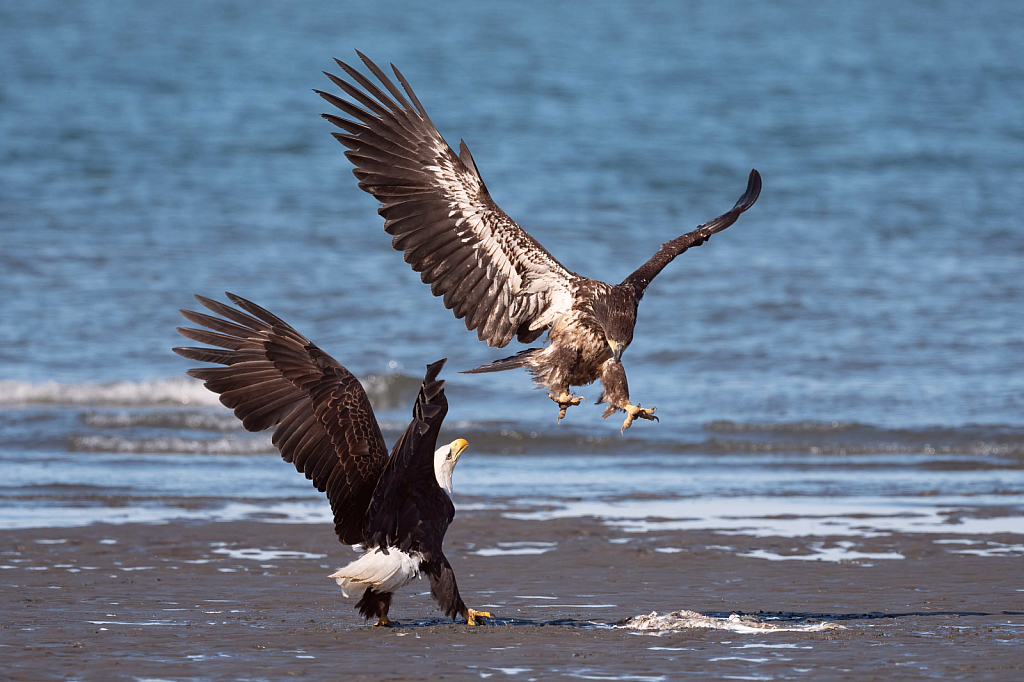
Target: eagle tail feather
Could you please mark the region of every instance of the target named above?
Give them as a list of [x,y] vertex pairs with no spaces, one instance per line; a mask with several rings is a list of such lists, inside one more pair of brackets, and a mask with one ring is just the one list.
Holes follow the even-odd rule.
[[461,371],[460,373],[474,374],[475,373],[488,373],[520,368],[529,367],[533,356],[543,350],[542,348],[532,348],[521,351],[513,356],[493,361],[484,365],[468,370]]

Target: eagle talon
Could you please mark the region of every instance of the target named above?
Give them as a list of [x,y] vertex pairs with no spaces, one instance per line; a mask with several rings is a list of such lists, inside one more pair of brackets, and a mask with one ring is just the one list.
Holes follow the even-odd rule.
[[386,615],[382,615],[374,625],[376,627],[390,627],[395,623],[389,619]]
[[568,407],[578,405],[585,400],[584,396],[575,397],[575,395],[571,393],[563,393],[559,396],[556,397],[553,393],[549,392],[548,397],[558,404],[560,408],[559,414],[557,420],[559,423],[563,417],[564,419]]
[[624,409],[627,414],[626,418],[623,423],[620,433],[624,434],[624,431],[630,427],[635,419],[639,418],[648,420],[659,421],[658,417],[653,414],[656,411],[657,407],[645,408],[641,408],[639,402],[636,406],[628,404]]
[[468,607],[466,611],[463,615],[466,619],[468,625],[472,625],[485,624],[481,622],[478,624],[477,619],[482,619],[486,618],[490,619],[494,618],[490,612],[478,611]]

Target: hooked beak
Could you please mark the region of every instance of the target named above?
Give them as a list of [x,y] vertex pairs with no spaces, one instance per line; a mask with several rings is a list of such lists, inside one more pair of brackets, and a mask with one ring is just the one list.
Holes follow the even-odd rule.
[[613,352],[613,357],[617,363],[621,361],[621,357],[625,349],[624,347],[615,342],[609,341],[609,346]]
[[450,445],[453,461],[457,461],[462,453],[468,447],[468,443],[465,439],[459,438],[452,442]]

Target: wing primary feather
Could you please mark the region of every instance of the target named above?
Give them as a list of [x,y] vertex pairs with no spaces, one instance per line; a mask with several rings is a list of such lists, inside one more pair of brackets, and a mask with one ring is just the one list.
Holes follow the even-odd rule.
[[[371,94],[368,95],[353,85],[342,79],[327,72],[324,72],[333,83],[339,87],[365,107],[382,118],[393,115],[396,108],[395,103],[354,70],[343,63],[339,62],[349,75],[356,79]],[[358,77],[352,76],[354,72]]]
[[[237,350],[226,350],[211,348],[183,347],[173,347],[172,351],[185,358],[202,362],[210,362],[225,365],[233,365],[239,363],[263,358],[262,352],[253,349]],[[191,374],[191,369],[187,373]]]
[[320,95],[331,104],[347,114],[369,126],[376,126],[382,128],[389,128],[383,118],[376,114],[376,109],[380,109],[379,104],[374,111],[367,111],[346,100],[339,98],[333,94],[324,92]]
[[464,140],[460,139],[460,145],[459,158],[468,169],[474,174],[481,183],[482,190],[486,192],[486,186],[484,183],[470,151]]
[[419,152],[411,146],[406,138],[389,138],[379,134],[364,124],[339,117],[332,114],[322,114],[321,116],[336,126],[345,130],[360,142],[361,148],[371,149],[375,147],[383,151],[389,152],[407,159],[417,159]]
[[180,314],[193,323],[201,325],[217,332],[243,339],[255,338],[258,333],[258,331],[250,327],[241,325],[202,313],[186,310],[179,310]]
[[258,318],[269,325],[295,332],[294,329],[280,318],[258,305],[230,292],[226,292],[226,296],[234,303],[244,310]]
[[198,342],[205,343],[236,351],[244,349],[252,343],[247,339],[241,339],[216,332],[185,327],[176,328],[179,334]]
[[[340,117],[336,115],[328,113],[324,113],[320,116],[337,127],[341,128],[358,139],[369,130],[365,124]],[[313,91],[320,94],[320,91]]]
[[204,307],[226,318],[234,321],[255,331],[269,331],[270,325],[249,315],[243,313],[221,302],[196,294],[195,297]]
[[430,119],[425,109],[420,102],[409,84],[405,78],[394,64],[391,64],[391,68],[408,95],[414,104],[418,112],[429,125],[436,128]]
[[410,104],[401,93],[384,73],[373,61],[357,50],[357,54],[363,62],[397,100],[400,101],[405,109],[410,109]]

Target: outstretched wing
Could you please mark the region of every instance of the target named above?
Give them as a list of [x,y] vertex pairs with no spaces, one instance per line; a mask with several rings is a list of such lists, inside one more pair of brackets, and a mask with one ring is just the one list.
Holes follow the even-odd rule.
[[446,360],[441,360],[429,365],[414,407],[412,421],[395,445],[375,491],[367,514],[364,535],[368,547],[397,547],[405,552],[416,551],[423,552],[428,562],[434,554],[440,555],[444,535],[455,512],[450,499],[437,482],[433,462],[439,430],[448,410],[443,381],[436,379]]
[[354,165],[360,188],[376,197],[394,248],[404,252],[404,258],[454,314],[491,346],[504,347],[516,334],[522,342],[532,341],[571,307],[571,273],[493,202],[465,143],[460,141],[460,154],[456,154],[438,132],[402,74],[391,65],[404,93],[371,60],[356,52],[387,93],[351,66],[336,60],[352,82],[326,74],[352,101],[317,90],[318,94],[350,118],[324,114],[325,119],[347,132],[333,134],[349,150],[345,154]]
[[749,175],[747,189],[731,210],[704,224],[692,231],[662,245],[661,249],[644,264],[623,281],[621,285],[632,285],[635,297],[639,300],[652,279],[670,262],[689,248],[703,244],[710,236],[727,228],[735,222],[741,214],[752,206],[757,199],[761,190],[761,179],[757,169],[752,169]]
[[220,348],[179,347],[172,350],[189,359],[220,364],[226,367],[189,369],[188,374],[205,381],[205,387],[220,395],[220,402],[232,409],[248,431],[259,431],[277,425],[272,440],[286,461],[291,462],[329,499],[334,515],[336,533],[343,544],[362,543],[361,526],[379,477],[387,461],[386,446],[363,387],[351,373],[282,320],[253,303],[229,293],[227,297],[246,313],[197,294],[198,302],[221,317],[181,309],[182,316],[207,329],[177,328],[184,337]]

